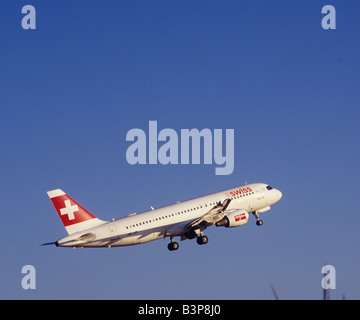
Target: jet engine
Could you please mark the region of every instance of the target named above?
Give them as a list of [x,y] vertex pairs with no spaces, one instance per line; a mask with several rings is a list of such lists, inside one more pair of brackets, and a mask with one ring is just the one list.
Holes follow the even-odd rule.
[[249,218],[249,214],[246,210],[242,209],[240,210],[236,210],[232,212],[231,212],[221,219],[220,221],[216,222],[216,226],[218,227],[223,226],[227,228],[232,227],[238,227],[247,223]]

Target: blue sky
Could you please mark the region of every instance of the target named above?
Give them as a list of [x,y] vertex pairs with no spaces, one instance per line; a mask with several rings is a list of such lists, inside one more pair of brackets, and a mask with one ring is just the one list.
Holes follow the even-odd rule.
[[[1,193],[0,298],[47,299],[273,299],[270,284],[274,285],[281,299],[318,299],[322,298],[321,267],[331,263],[336,269],[337,289],[330,292],[333,299],[360,299],[359,208],[358,188],[360,155],[359,148],[360,54],[358,13],[360,6],[356,1],[106,1],[68,1],[54,2],[38,1],[3,1],[0,5],[0,151]],[[45,192],[60,187],[100,219],[116,218],[239,185],[245,181],[268,183],[284,192],[281,201],[261,216],[265,224],[259,229],[252,218],[246,226],[233,229],[211,227],[206,230],[210,243],[199,247],[194,240],[181,242],[178,252],[167,252],[168,239],[133,247],[83,250],[38,246],[58,239],[67,234]],[[126,161],[126,133],[133,128],[147,129],[150,120],[157,120],[159,129],[235,129],[235,169],[230,176],[215,176],[215,165],[129,165]],[[37,13],[37,30],[21,29],[21,8],[28,3],[34,5]],[[34,265],[37,272],[37,290],[21,289],[21,267],[28,264]],[[321,8],[328,4],[334,5],[337,13],[337,29],[324,31],[321,26]]]

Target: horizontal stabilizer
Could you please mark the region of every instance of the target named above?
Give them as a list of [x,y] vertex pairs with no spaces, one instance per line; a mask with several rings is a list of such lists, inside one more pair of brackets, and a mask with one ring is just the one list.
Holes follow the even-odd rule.
[[44,243],[39,246],[55,245],[56,245],[56,242],[47,242],[49,243]]

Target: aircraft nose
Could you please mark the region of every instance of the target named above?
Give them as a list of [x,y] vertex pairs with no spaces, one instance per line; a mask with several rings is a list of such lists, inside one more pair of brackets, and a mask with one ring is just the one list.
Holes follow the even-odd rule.
[[282,194],[280,190],[276,189],[276,201],[278,201],[282,198]]

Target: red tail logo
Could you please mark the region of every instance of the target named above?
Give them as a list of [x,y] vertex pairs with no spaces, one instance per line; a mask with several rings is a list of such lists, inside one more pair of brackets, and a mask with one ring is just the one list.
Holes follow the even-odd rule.
[[50,198],[55,208],[65,227],[96,218],[95,216],[94,216],[69,196],[59,189],[48,192]]

